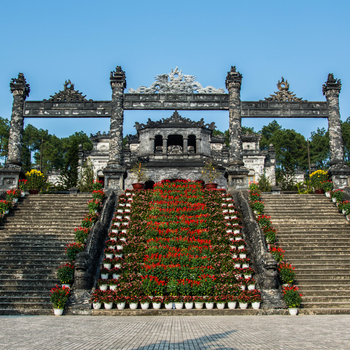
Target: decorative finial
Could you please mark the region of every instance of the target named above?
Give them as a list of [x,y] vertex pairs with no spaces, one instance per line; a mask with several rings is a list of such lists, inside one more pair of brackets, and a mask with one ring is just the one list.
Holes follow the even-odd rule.
[[237,66],[231,66],[231,70],[227,73],[227,75],[225,83],[227,89],[229,90],[232,88],[241,88],[241,84],[242,80],[243,77],[241,73],[237,72],[236,67]]
[[341,85],[341,80],[339,79],[334,78],[334,74],[333,73],[329,73],[328,75],[327,82],[324,84],[323,85],[322,89],[324,96],[327,91],[332,90],[338,91],[340,92],[342,84]]
[[121,88],[124,90],[126,87],[126,79],[125,72],[122,70],[121,66],[117,66],[115,70],[116,71],[111,71],[110,76],[110,84],[112,88]]
[[30,85],[27,83],[23,73],[19,73],[17,78],[12,78],[10,84],[10,89],[11,93],[15,93],[20,94],[22,93],[24,98],[27,98],[25,97],[29,96],[30,90]]

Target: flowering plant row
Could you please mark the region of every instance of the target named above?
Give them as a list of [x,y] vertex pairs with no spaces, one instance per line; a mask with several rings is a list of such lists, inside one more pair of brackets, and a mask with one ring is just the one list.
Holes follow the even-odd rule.
[[153,191],[127,191],[119,198],[105,250],[106,258],[103,262],[99,287],[107,291],[108,286],[117,296],[142,298],[154,295],[166,298],[195,298],[204,294],[211,298],[220,295],[229,295],[237,297],[242,294],[246,286],[255,288],[255,282],[252,277],[253,271],[246,256],[245,243],[242,239],[241,228],[241,218],[235,207],[231,196],[219,191],[204,191],[200,183],[184,181],[169,182],[164,181],[155,185]]

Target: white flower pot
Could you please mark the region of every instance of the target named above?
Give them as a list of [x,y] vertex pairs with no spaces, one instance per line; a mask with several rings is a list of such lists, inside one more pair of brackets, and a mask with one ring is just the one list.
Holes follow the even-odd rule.
[[101,308],[102,304],[99,302],[95,302],[97,303],[93,303],[93,309],[97,310]]
[[25,197],[25,192],[21,192],[21,197]]
[[251,278],[252,276],[252,274],[244,274],[244,278],[247,279]]
[[245,249],[245,245],[241,245],[237,247],[238,250],[243,249]]
[[185,304],[185,308],[188,309],[192,309],[193,307],[193,302],[186,302]]
[[[243,263],[242,266],[242,268],[249,268],[249,263]],[[241,256],[240,254],[240,258],[243,258]]]
[[153,309],[156,309],[157,310],[161,308],[161,303],[159,302],[152,302]]
[[332,201],[335,202],[336,202],[336,198],[332,198]]
[[205,303],[206,309],[213,309],[214,307],[214,302],[207,302]]
[[125,211],[122,209],[118,209],[117,212],[119,213],[123,213]]
[[113,255],[115,254],[111,253],[113,254],[105,254],[105,257],[111,259],[113,259]]
[[124,256],[121,254],[115,254],[115,257],[118,258]]
[[236,229],[232,232],[235,234],[236,234],[240,233],[240,229]]
[[120,265],[122,264],[118,263],[114,265],[114,267],[119,268],[122,266]]
[[118,219],[122,219],[122,215],[117,215],[116,218]]
[[224,216],[225,221],[226,220],[230,219],[230,216]]
[[117,285],[110,285],[109,288],[110,290],[115,291],[117,289]]
[[232,233],[232,231],[233,230],[229,229],[225,231],[228,233]]
[[220,309],[224,309],[225,307],[225,303],[216,303],[217,308]]
[[171,303],[165,303],[165,307],[167,310],[171,310],[173,305],[173,303],[169,302]]
[[[248,256],[244,253],[240,253],[239,256],[242,260],[243,259],[247,257]],[[248,266],[249,268],[249,265]]]
[[118,303],[115,305],[117,305],[117,309],[120,310],[126,309],[125,308],[125,304],[127,303],[123,302]]
[[241,236],[236,236],[235,239],[235,241],[239,241],[243,239],[242,238]]
[[112,229],[111,232],[116,233],[118,233],[118,230],[116,229]]
[[64,283],[63,282],[62,287],[71,288],[71,285],[66,283]]
[[103,267],[109,269],[111,269],[112,264],[110,263],[103,263]]
[[129,303],[129,306],[131,310],[133,310],[137,309],[138,305],[137,301],[136,303]]
[[110,274],[101,274],[101,279],[108,279],[109,275]]
[[234,266],[236,268],[241,268],[241,264],[237,263],[235,263]]
[[120,274],[114,274],[112,275],[113,279],[118,279],[120,276]]
[[203,302],[195,302],[195,309],[202,309],[204,304]]
[[290,315],[295,316],[298,314],[298,308],[289,308],[288,310]]
[[123,250],[123,246],[121,245],[116,245],[116,249],[119,250]]
[[121,241],[122,241],[126,242],[126,238],[125,237],[121,237],[120,240]]
[[251,304],[253,309],[259,309],[260,307],[260,302],[252,302]]
[[237,304],[237,302],[228,302],[228,308],[231,309],[235,309]]
[[107,311],[108,310],[112,309],[113,305],[113,302],[105,303],[104,301],[104,307]]
[[325,196],[328,198],[332,197],[331,196],[331,192],[329,191],[325,193]]
[[242,285],[240,286],[241,290],[244,290],[242,291],[246,290],[246,285]]
[[178,309],[182,309],[183,307],[183,302],[175,302],[175,308]]
[[57,316],[61,316],[63,313],[64,309],[53,308],[55,309],[53,309],[54,311],[54,315]]
[[238,257],[237,254],[232,254],[232,256],[234,259]]
[[141,305],[142,310],[147,310],[149,307],[149,302],[143,302],[145,303],[140,303]]
[[254,290],[255,288],[255,284],[252,284],[248,285],[248,290]]
[[240,309],[247,309],[248,305],[248,303],[243,303],[239,302],[239,305]]
[[108,285],[106,284],[102,284],[104,285],[100,285],[99,287],[101,291],[107,291],[108,287]]

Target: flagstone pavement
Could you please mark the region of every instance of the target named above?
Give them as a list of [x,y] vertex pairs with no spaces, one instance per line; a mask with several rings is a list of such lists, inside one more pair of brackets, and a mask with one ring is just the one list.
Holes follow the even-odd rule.
[[86,349],[101,350],[138,349],[143,350],[160,349],[175,350],[218,349],[222,350],[235,349],[273,349],[350,349],[350,315],[304,316],[210,316],[175,316],[171,317],[157,316],[92,317],[86,316],[64,316],[60,317],[40,316],[0,316],[0,349],[23,350],[32,349],[39,350]]

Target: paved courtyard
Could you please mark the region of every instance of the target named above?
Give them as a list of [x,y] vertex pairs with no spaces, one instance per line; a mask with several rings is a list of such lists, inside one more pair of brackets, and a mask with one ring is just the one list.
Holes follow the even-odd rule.
[[94,317],[72,316],[55,317],[43,316],[0,316],[0,349],[19,349],[23,350],[30,349],[40,350],[85,349],[101,350],[116,349],[139,349],[143,350],[158,349],[218,349],[223,350],[238,349],[350,349],[350,315],[331,315],[327,316],[244,316],[234,317],[230,316],[176,317],[137,316],[117,317]]

